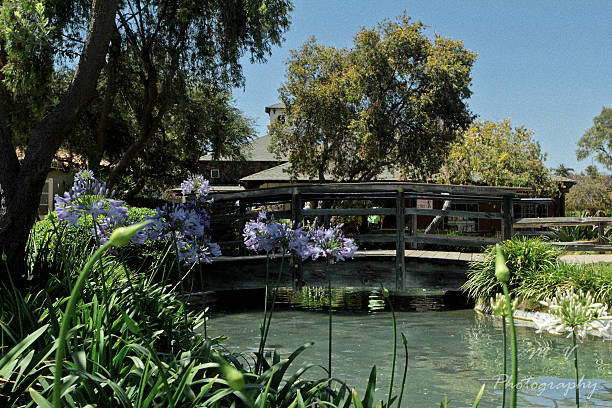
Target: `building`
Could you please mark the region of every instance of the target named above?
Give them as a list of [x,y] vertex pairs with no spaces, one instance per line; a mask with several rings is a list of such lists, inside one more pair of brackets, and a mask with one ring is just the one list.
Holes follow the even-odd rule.
[[[244,187],[241,183],[241,179],[253,174],[272,168],[287,162],[287,157],[277,157],[267,150],[270,143],[270,136],[266,135],[255,139],[245,144],[241,151],[246,160],[242,161],[223,157],[215,159],[210,155],[206,155],[201,157],[198,164],[199,173],[210,181],[211,191],[229,191],[243,189]],[[284,106],[281,102],[264,108],[269,115],[270,123],[278,119],[282,120],[282,115],[284,111]]]

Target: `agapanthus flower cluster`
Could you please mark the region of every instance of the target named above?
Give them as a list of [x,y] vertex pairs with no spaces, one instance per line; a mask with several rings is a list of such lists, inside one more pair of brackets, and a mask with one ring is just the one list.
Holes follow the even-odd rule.
[[[114,191],[109,191],[106,187],[106,183],[100,183],[89,170],[82,170],[75,175],[73,185],[69,191],[65,192],[63,196],[55,195],[55,208],[58,219],[74,226],[78,225],[79,219],[86,216],[91,216],[94,223],[93,233],[101,244],[107,241],[110,234],[115,228],[126,225],[129,220],[127,210],[123,201],[113,199]],[[134,242],[138,241],[139,237],[135,236]]]
[[282,222],[275,221],[273,215],[268,219],[266,211],[261,211],[258,215],[258,219],[247,222],[244,228],[243,234],[246,247],[257,252],[264,252],[272,255],[283,254],[290,251],[294,252],[303,259],[308,258],[311,254],[308,237],[305,231],[300,227],[292,228],[289,222]]
[[343,261],[347,258],[353,258],[357,248],[353,239],[344,237],[342,229],[343,223],[334,227],[328,228],[318,228],[310,230],[308,234],[311,244],[311,256],[313,260],[323,257],[329,262],[333,264],[339,261]]
[[256,220],[249,221],[245,226],[243,234],[245,245],[254,251],[272,254],[290,252],[294,252],[303,259],[310,258],[314,260],[324,256],[331,264],[349,258],[353,258],[354,254],[357,249],[352,239],[345,238],[341,230],[342,225],[326,229],[320,228],[304,231],[301,227],[291,228],[290,222],[281,222],[275,221],[273,215],[268,219],[266,212],[262,210]]
[[580,290],[576,294],[572,288],[564,291],[558,289],[554,297],[546,301],[539,302],[549,308],[549,315],[537,314],[535,322],[538,327],[538,332],[547,331],[552,334],[557,334],[568,333],[569,338],[574,332],[580,340],[590,331],[597,331],[607,337],[612,337],[612,316],[608,314],[608,306],[601,303],[595,302],[591,294],[587,292],[586,294]]
[[202,175],[191,175],[181,183],[181,188],[182,194],[186,196],[191,195],[195,195],[197,201],[206,202],[210,202],[207,198],[210,190],[209,181],[205,179]]
[[192,202],[167,204],[157,209],[157,215],[148,218],[154,221],[147,230],[148,238],[153,239],[169,240],[175,244],[179,259],[186,265],[206,263],[211,263],[213,257],[221,255],[219,245],[210,241],[210,237],[207,232],[210,225],[210,217],[203,205],[211,201],[207,199],[209,191],[208,181],[201,176],[191,176],[181,184],[184,195],[195,194],[197,200]]
[[[179,258],[184,264],[211,263],[213,257],[221,255],[219,245],[211,242],[207,231],[210,225],[210,218],[203,205],[211,201],[207,199],[209,188],[208,181],[201,176],[191,176],[181,184],[185,195],[194,194],[197,201],[167,204],[157,209],[154,216],[146,217],[153,222],[132,236],[131,242],[135,244],[143,244],[149,240],[170,240],[175,244]],[[128,225],[134,221],[129,218],[127,209],[123,201],[113,199],[114,194],[95,178],[92,171],[82,171],[76,174],[72,188],[61,197],[55,195],[56,211],[59,220],[77,226],[80,218],[88,215],[92,217],[95,226],[92,232],[101,244],[105,243],[116,228]]]

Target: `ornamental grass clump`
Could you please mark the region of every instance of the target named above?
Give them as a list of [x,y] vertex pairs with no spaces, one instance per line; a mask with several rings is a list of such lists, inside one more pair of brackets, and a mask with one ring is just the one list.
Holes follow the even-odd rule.
[[[539,239],[516,237],[499,244],[505,256],[508,269],[511,275],[507,283],[510,292],[516,296],[523,297],[521,290],[525,282],[534,281],[545,271],[556,266],[562,251]],[[471,262],[468,272],[468,281],[460,288],[474,299],[487,299],[502,291],[501,283],[495,276],[496,254],[496,246],[489,246],[486,251],[482,260]]]
[[550,315],[538,314],[534,321],[538,327],[538,332],[547,331],[552,334],[559,334],[568,333],[568,337],[572,337],[575,375],[575,403],[577,408],[579,407],[579,380],[577,339],[581,341],[589,331],[596,331],[607,337],[612,337],[612,316],[608,314],[608,306],[601,303],[596,302],[590,293],[583,293],[580,289],[577,293],[572,288],[564,290],[558,289],[554,297],[545,301],[540,302],[543,306],[547,307]]

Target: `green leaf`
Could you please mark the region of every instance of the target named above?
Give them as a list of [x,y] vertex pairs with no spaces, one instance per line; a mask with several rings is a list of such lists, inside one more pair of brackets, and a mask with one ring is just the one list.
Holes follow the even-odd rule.
[[485,385],[486,384],[483,384],[477,396],[473,405],[473,408],[477,408],[482,397],[484,393]]
[[364,398],[362,402],[365,408],[374,408],[374,400],[376,384],[376,368],[375,364],[372,368],[369,378]]
[[36,403],[38,407],[43,408],[53,408],[51,403],[41,395],[35,390],[32,388],[30,388],[29,391],[31,397],[34,402]]

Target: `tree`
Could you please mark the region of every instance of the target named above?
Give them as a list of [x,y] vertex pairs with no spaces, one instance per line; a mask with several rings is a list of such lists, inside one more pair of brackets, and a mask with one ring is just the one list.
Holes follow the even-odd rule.
[[575,170],[573,168],[569,168],[564,165],[565,164],[560,164],[558,168],[552,169],[552,173],[560,177],[568,177],[572,176]]
[[596,161],[604,165],[607,169],[612,170],[612,108],[603,107],[601,113],[593,119],[593,126],[584,133],[577,143],[578,147],[576,154],[579,161],[593,155]]
[[[273,44],[278,44],[289,23],[287,15],[291,8],[289,0],[237,0],[232,2],[148,0],[122,2],[118,5],[116,0],[94,1],[90,9],[88,1],[75,2],[24,0],[5,0],[0,17],[0,62],[3,67],[2,76],[0,114],[0,249],[9,253],[12,262],[21,257],[29,231],[34,222],[40,195],[53,155],[74,129],[79,114],[98,92],[105,97],[99,127],[92,135],[91,143],[97,144],[98,152],[91,157],[101,157],[109,145],[105,139],[115,97],[122,89],[140,93],[141,97],[130,100],[131,118],[139,131],[129,134],[133,139],[117,163],[110,182],[116,182],[167,120],[173,120],[168,113],[183,101],[188,88],[193,85],[240,84],[242,80],[240,58],[247,52],[253,61],[262,61],[269,53]],[[11,97],[21,93],[45,96],[47,103],[41,109],[40,119],[29,129],[16,122]],[[54,78],[60,84],[65,76],[71,77],[66,88],[49,98],[49,90],[42,86],[40,78]],[[139,79],[115,86],[119,74],[131,73]],[[25,159],[20,163],[15,152],[18,143],[26,147]],[[124,71],[120,61],[136,61]],[[106,75],[98,88],[98,78],[103,67]]]
[[[128,199],[142,191],[145,187],[148,194],[158,194],[170,185],[178,185],[187,173],[196,173],[199,158],[205,154],[209,154],[240,159],[241,153],[239,147],[256,135],[250,120],[231,104],[231,93],[225,89],[214,87],[197,88],[192,86],[186,89],[184,94],[171,107],[163,119],[158,131],[153,134],[147,145],[130,164],[129,170],[114,187],[123,198]],[[105,125],[103,156],[92,161],[99,164],[96,174],[109,175],[113,165],[119,161],[132,143],[139,130],[139,125],[130,108],[130,100],[139,98],[138,92],[129,92],[123,90],[115,98],[115,102]],[[98,98],[85,110],[75,132],[64,142],[64,148],[79,157],[90,157],[98,153],[98,145],[94,142],[103,107],[103,98]]]
[[589,177],[594,178],[600,175],[599,169],[594,165],[588,165],[585,170],[585,174]]
[[576,176],[576,185],[574,185],[566,196],[566,210],[583,212],[587,211],[594,215],[598,210],[609,212],[612,208],[612,177],[608,175],[600,174],[591,175],[583,173]]
[[[174,107],[188,104],[189,88],[214,88],[218,86],[241,86],[243,79],[239,58],[247,51],[253,61],[264,61],[274,44],[279,44],[289,24],[288,14],[292,4],[287,0],[275,0],[263,2],[256,0],[224,1],[144,1],[142,7],[123,7],[118,10],[118,28],[121,38],[123,58],[133,61],[127,66],[132,80],[127,83],[134,88],[135,98],[129,102],[135,125],[131,143],[114,165],[108,181],[109,186],[116,184],[153,139],[160,130],[167,116],[181,114]],[[125,87],[125,82],[119,85],[120,89]]]
[[534,132],[521,126],[513,128],[509,118],[498,122],[484,121],[476,121],[465,133],[462,139],[452,146],[447,160],[441,171],[437,176],[440,181],[453,184],[465,184],[518,187],[532,187],[537,195],[558,196],[558,190],[551,177],[550,173],[543,163],[545,156],[541,151],[540,145],[532,139]]
[[331,174],[336,180],[351,181],[369,180],[387,169],[400,171],[409,176],[423,178],[438,170],[445,156],[446,148],[457,136],[458,132],[468,127],[473,118],[464,101],[470,96],[470,73],[476,54],[466,50],[461,42],[437,36],[431,40],[424,33],[424,25],[420,22],[410,23],[409,18],[405,16],[394,21],[387,21],[373,28],[361,30],[354,38],[353,48],[338,49],[317,44],[313,38],[297,51],[293,51],[287,64],[287,79],[278,91],[286,109],[285,121],[274,122],[269,129],[272,139],[271,150],[279,154],[289,150],[290,172],[294,175],[302,173],[314,178],[323,179],[325,173]]
[[[21,32],[28,33],[28,26],[19,17],[13,25],[3,26],[4,37],[0,39],[0,62],[3,66],[18,67],[8,78],[9,86],[4,82],[0,96],[2,100],[0,104],[0,250],[6,253],[9,263],[14,267],[20,264],[29,232],[35,220],[42,188],[53,156],[65,137],[72,129],[81,109],[94,95],[98,76],[103,65],[114,22],[117,0],[95,0],[91,6],[89,27],[86,33],[86,38],[70,83],[67,89],[55,104],[35,123],[27,137],[27,149],[24,159],[20,162],[17,156],[13,139],[13,126],[20,127],[7,120],[11,115],[5,115],[6,97],[14,90],[24,90],[27,80],[22,81],[20,88],[10,85],[10,79],[19,78],[19,61],[23,61],[22,51],[35,42],[29,38],[19,37]],[[12,12],[14,16],[27,17],[29,13],[14,13],[21,8],[26,9],[29,2],[3,2],[3,13]],[[47,65],[43,65],[39,71],[52,70],[52,62],[44,54],[43,58],[33,58],[37,61],[47,61]],[[30,31],[44,32],[46,25],[43,20]],[[37,17],[41,14],[39,6],[33,16]],[[11,23],[4,15],[3,24]],[[44,34],[37,37],[44,40]],[[30,57],[34,52],[25,55]]]

